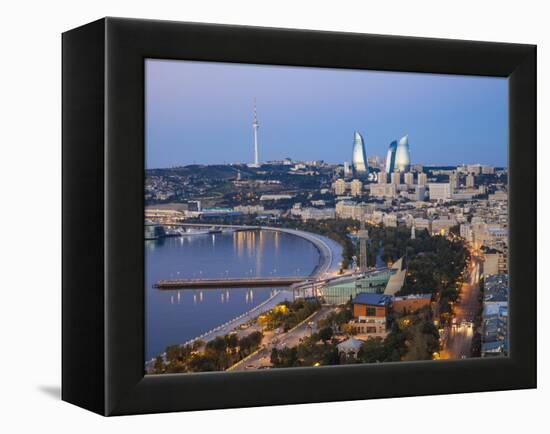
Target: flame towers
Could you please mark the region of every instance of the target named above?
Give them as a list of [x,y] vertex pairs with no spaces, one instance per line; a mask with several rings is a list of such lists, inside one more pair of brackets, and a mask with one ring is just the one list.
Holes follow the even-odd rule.
[[354,136],[354,142],[352,154],[352,162],[353,168],[356,174],[368,174],[368,168],[367,159],[364,142],[363,138],[359,132],[355,131]]
[[394,141],[390,144],[387,155],[386,162],[386,173],[390,174],[394,172],[406,172],[410,170],[410,153],[408,139],[407,134],[398,141]]
[[397,141],[393,141],[390,145],[388,151],[386,159],[386,163],[385,167],[386,169],[386,174],[390,175],[389,174],[393,173],[395,166],[395,158],[397,145]]

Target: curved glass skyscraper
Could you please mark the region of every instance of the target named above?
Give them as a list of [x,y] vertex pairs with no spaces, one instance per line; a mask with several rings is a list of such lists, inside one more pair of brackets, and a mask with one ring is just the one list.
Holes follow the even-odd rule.
[[401,172],[406,172],[410,170],[410,154],[407,134],[398,141],[395,156],[395,163],[394,170]]
[[363,138],[359,132],[355,131],[354,136],[354,142],[352,154],[352,163],[354,171],[359,174],[367,174],[368,170],[367,158]]
[[397,145],[397,141],[393,141],[389,146],[389,147],[386,159],[386,164],[385,166],[386,170],[386,174],[390,174],[393,173],[395,166],[395,158]]
[[410,170],[410,153],[408,141],[408,136],[404,136],[398,141],[394,141],[390,144],[387,155],[386,162],[386,173],[390,174],[396,171],[399,172],[406,172]]

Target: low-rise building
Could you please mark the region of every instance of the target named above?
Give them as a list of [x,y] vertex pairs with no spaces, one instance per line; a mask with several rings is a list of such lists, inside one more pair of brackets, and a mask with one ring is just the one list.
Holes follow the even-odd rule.
[[430,306],[431,300],[431,294],[414,294],[406,296],[393,297],[392,302],[392,308],[393,312],[400,314],[406,314],[414,312],[426,306]]
[[361,196],[363,192],[363,184],[359,179],[355,179],[350,182],[351,195],[354,196]]
[[384,197],[392,198],[396,197],[397,193],[397,189],[395,184],[380,183],[378,184],[370,184],[370,192],[371,196],[379,198],[386,198]]
[[386,227],[397,227],[397,215],[392,213],[390,214],[386,214],[383,218],[383,225]]
[[343,341],[338,344],[337,347],[339,355],[343,355],[349,358],[356,358],[360,349],[364,342],[353,337],[351,337]]
[[305,221],[310,220],[318,220],[331,219],[335,218],[335,208],[317,208],[310,207],[301,209],[300,213],[301,219]]
[[432,234],[448,235],[450,228],[457,225],[457,221],[453,218],[443,217],[442,218],[436,219],[431,222],[431,230]]
[[384,338],[387,334],[387,319],[391,302],[391,297],[383,294],[363,293],[359,293],[352,301],[352,306],[354,318],[349,323],[358,337],[366,338],[375,337],[380,337]]
[[428,183],[429,191],[429,199],[435,201],[446,201],[451,199],[452,192],[451,183]]

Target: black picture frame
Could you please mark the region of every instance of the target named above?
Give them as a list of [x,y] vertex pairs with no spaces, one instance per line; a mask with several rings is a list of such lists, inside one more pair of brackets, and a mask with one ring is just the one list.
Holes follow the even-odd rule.
[[[63,269],[62,308],[63,348],[62,399],[103,415],[112,415],[394,397],[532,388],[536,387],[536,46],[531,45],[418,38],[112,18],[105,18],[67,32],[62,35],[63,197]],[[144,58],[178,59],[280,65],[362,69],[509,77],[509,182],[510,356],[504,358],[375,364],[221,373],[180,374],[156,376],[144,376],[144,248],[143,244],[144,170]]]

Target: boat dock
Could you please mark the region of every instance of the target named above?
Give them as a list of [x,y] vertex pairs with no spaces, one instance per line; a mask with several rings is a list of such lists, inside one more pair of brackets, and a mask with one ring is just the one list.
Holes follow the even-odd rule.
[[212,289],[233,287],[234,288],[267,287],[279,287],[288,286],[308,280],[308,278],[303,276],[291,276],[287,277],[272,277],[242,278],[205,279],[187,279],[165,280],[160,280],[155,284],[155,288],[160,289],[182,289],[186,288],[191,289]]

